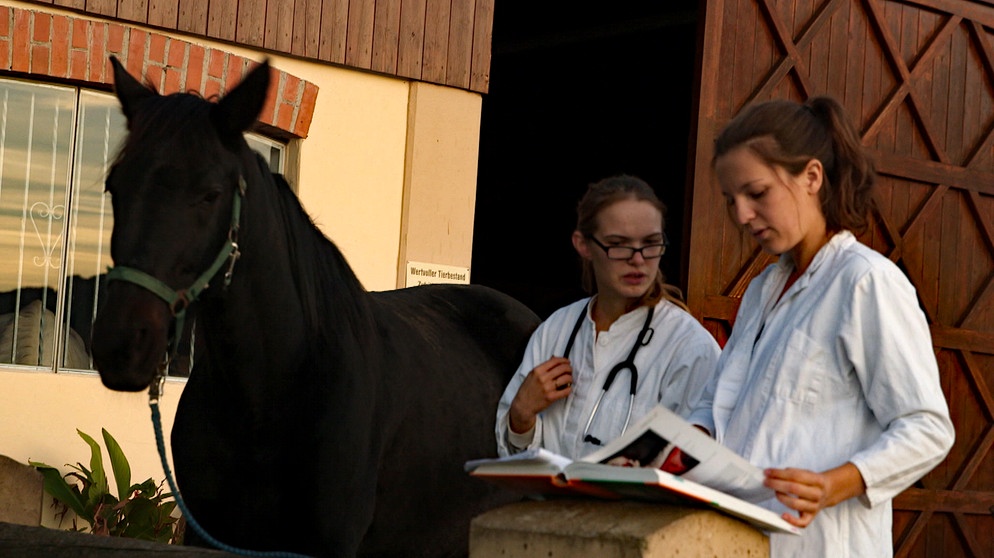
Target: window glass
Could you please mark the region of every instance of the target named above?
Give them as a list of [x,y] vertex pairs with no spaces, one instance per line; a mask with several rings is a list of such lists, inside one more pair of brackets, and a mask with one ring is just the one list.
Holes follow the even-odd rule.
[[4,262],[0,272],[0,362],[32,366],[54,367],[56,352],[58,295],[62,274],[69,170],[71,162],[76,93],[73,89],[6,80],[0,82],[0,232],[0,261]]
[[260,135],[252,133],[246,133],[245,138],[250,148],[261,154],[268,164],[271,171],[275,173],[283,173],[283,154],[285,150],[285,145]]
[[[71,215],[68,228],[66,286],[63,325],[63,367],[75,369],[92,369],[89,357],[90,326],[96,314],[102,281],[107,269],[112,263],[109,254],[112,216],[110,195],[104,192],[104,181],[109,168],[125,137],[126,123],[115,96],[89,91],[80,91],[74,163],[72,178]],[[85,348],[83,356],[78,355],[80,341]]]

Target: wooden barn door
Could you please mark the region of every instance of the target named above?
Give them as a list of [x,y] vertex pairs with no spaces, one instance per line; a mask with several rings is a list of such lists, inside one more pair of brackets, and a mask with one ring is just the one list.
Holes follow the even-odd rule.
[[695,144],[688,294],[692,309],[721,341],[726,339],[747,282],[773,260],[758,250],[754,242],[730,222],[711,170],[712,145],[717,130],[748,103],[773,98],[801,99],[828,93],[841,101],[857,121],[865,144],[875,153],[881,177],[878,192],[879,211],[861,240],[895,261],[915,284],[931,327],[943,384],[957,432],[957,441],[947,461],[895,500],[893,540],[897,556],[994,556],[994,394],[994,190],[994,2],[957,0],[708,0],[704,10]]

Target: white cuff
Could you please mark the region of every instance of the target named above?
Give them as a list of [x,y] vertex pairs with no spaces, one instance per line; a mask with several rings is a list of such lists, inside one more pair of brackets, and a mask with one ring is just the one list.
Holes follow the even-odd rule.
[[507,435],[509,444],[516,449],[521,450],[528,448],[534,439],[535,433],[535,424],[527,431],[520,434],[513,431],[510,426],[510,418],[508,415]]

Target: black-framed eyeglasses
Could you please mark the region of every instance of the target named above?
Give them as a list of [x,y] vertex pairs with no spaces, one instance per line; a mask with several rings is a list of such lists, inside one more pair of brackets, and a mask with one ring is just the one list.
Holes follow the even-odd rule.
[[635,253],[640,253],[645,260],[660,258],[665,252],[668,245],[668,240],[664,234],[663,243],[646,245],[638,248],[616,245],[609,246],[605,245],[599,241],[592,235],[586,236],[604,251],[608,259],[615,260],[628,260],[634,257]]

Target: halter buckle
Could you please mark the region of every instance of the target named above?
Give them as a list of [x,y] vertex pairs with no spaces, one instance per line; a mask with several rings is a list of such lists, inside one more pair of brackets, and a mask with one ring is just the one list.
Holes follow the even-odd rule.
[[157,404],[164,391],[164,386],[166,375],[170,362],[170,358],[169,351],[167,351],[162,361],[157,369],[157,373],[150,384],[149,389],[149,401],[150,405]]
[[170,310],[173,316],[175,317],[186,311],[190,304],[190,301],[187,294],[187,290],[184,289],[176,292],[176,297],[170,304]]
[[237,242],[232,242],[232,250],[229,259],[229,264],[224,276],[224,283],[225,287],[229,286],[231,282],[235,265],[240,256],[240,251]]

